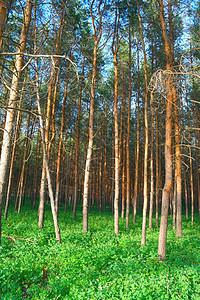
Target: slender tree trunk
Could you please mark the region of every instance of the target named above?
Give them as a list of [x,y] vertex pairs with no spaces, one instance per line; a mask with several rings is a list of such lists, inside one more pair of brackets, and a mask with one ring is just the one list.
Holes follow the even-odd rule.
[[115,191],[114,196],[114,230],[115,234],[119,234],[119,172],[120,168],[119,157],[119,138],[118,117],[118,66],[117,55],[119,48],[119,35],[118,31],[119,25],[119,15],[116,1],[115,4],[115,24],[113,37],[112,50],[114,61],[115,85],[114,83],[114,131],[115,135],[114,144],[115,165],[114,172],[115,175],[114,184]]
[[93,134],[94,114],[95,92],[96,77],[97,67],[97,52],[98,44],[101,38],[102,33],[101,28],[102,17],[101,6],[102,0],[99,1],[99,5],[98,9],[99,13],[99,20],[98,29],[96,29],[94,18],[92,10],[93,8],[94,0],[93,0],[91,5],[90,7],[90,11],[94,32],[94,40],[93,61],[92,77],[91,92],[90,106],[89,121],[89,137],[85,167],[84,187],[83,194],[83,231],[87,232],[88,230],[88,202],[89,180],[89,176],[91,163],[93,146]]
[[124,81],[124,76],[123,63],[122,66],[122,83],[123,87],[122,96],[122,125],[121,129],[122,135],[122,143],[121,147],[122,151],[121,163],[122,177],[122,203],[121,218],[123,218],[123,220],[125,216],[125,212],[126,198],[125,200],[126,194],[125,176],[126,156],[126,147],[125,128],[125,100]]
[[[48,189],[49,193],[51,208],[53,217],[56,239],[60,242],[61,242],[61,238],[57,215],[55,205],[53,191],[50,172],[48,164],[48,158],[45,140],[45,135],[43,122],[42,117],[42,113],[40,105],[39,85],[38,82],[38,72],[37,74],[38,68],[37,61],[35,61],[36,69],[36,88],[37,104],[39,116],[40,127],[42,144],[43,148],[43,159],[44,161],[42,173],[42,181],[40,182],[44,183],[44,179],[45,177],[44,172],[46,172],[46,176],[48,185]],[[39,216],[44,218],[44,214]],[[40,226],[40,218],[39,220],[39,228]],[[44,205],[44,200],[42,204],[40,205]],[[43,185],[40,186],[43,188]]]
[[[55,203],[56,211],[58,215],[59,201],[60,183],[60,178],[61,160],[62,154],[63,136],[64,132],[65,114],[66,104],[67,96],[68,82],[69,64],[69,60],[68,62],[66,74],[65,88],[63,100],[62,109],[61,122],[59,139],[58,150],[57,160],[56,169],[56,188]],[[70,55],[69,56],[70,58]]]
[[148,188],[147,184],[148,176],[147,172],[148,162],[148,118],[147,114],[148,98],[148,87],[147,70],[147,66],[146,53],[144,41],[142,24],[139,7],[138,0],[137,0],[138,20],[139,20],[140,32],[142,43],[144,59],[144,72],[145,82],[144,109],[144,116],[145,136],[144,159],[144,181],[143,194],[144,198],[143,209],[143,215],[142,230],[141,245],[144,245],[146,241],[146,222],[147,214],[148,194]]
[[37,193],[38,175],[39,159],[40,151],[41,141],[39,137],[39,133],[38,131],[37,142],[36,159],[35,167],[34,178],[34,185],[33,192],[32,205],[34,209],[35,207],[35,205]]
[[191,215],[192,225],[194,221],[194,191],[193,176],[193,171],[192,156],[191,147],[189,147],[189,151],[190,159],[189,157],[190,165],[190,182],[191,198]]
[[184,184],[185,198],[185,206],[186,214],[186,218],[188,221],[188,216],[189,218],[188,213],[188,198],[187,183],[186,175],[185,166],[183,169],[184,174],[183,172],[184,176]]
[[129,223],[130,205],[130,195],[131,195],[130,191],[131,187],[130,182],[130,128],[131,108],[131,99],[132,91],[131,72],[131,67],[132,63],[131,58],[131,30],[130,17],[129,20],[129,90],[128,105],[128,109],[127,128],[127,134],[126,153],[126,167],[127,165],[126,173],[127,177],[126,194],[126,228],[129,228]]
[[6,19],[6,15],[7,9],[8,1],[4,0],[0,0],[0,49],[1,51],[2,39],[5,28]]
[[181,157],[180,138],[180,129],[179,122],[178,109],[178,105],[176,97],[176,92],[174,86],[173,89],[173,94],[175,98],[174,103],[175,124],[175,142],[176,162],[176,194],[177,212],[177,216],[176,214],[177,220],[177,236],[182,236],[182,193],[181,168]]
[[115,233],[118,234],[119,232],[119,167],[120,169],[119,162],[119,138],[118,119],[118,76],[117,57],[117,53],[114,53],[114,59],[115,79],[114,98],[114,116],[115,122],[114,120],[115,134],[115,181],[115,185],[114,204],[114,223]]
[[160,183],[159,176],[159,147],[158,149],[159,145],[159,141],[158,143],[159,138],[158,129],[158,116],[156,112],[156,122],[155,120],[156,124],[156,225],[158,228],[159,220],[159,190],[160,186],[159,181]]
[[[14,110],[16,106],[16,102],[18,95],[19,80],[20,80],[22,66],[23,64],[23,56],[19,54],[16,56],[15,67],[13,73],[12,81],[10,89],[10,94],[8,102],[8,106],[4,131],[2,148],[1,152],[0,165],[1,174],[0,175],[0,221],[1,217],[3,204],[4,191],[6,182],[7,172],[9,164],[10,149],[11,145],[12,134],[14,115]],[[24,17],[24,22],[22,28],[19,44],[20,45],[17,51],[19,53],[25,51],[29,27],[31,19],[32,0],[27,0]],[[1,223],[0,225],[0,244],[1,242]]]
[[[166,90],[167,98],[166,111],[165,134],[165,182],[162,194],[161,220],[159,237],[158,252],[161,260],[165,259],[166,251],[167,234],[168,220],[169,199],[169,195],[172,185],[172,156],[171,152],[172,140],[172,106],[173,100],[171,88],[171,81],[169,75],[166,79]],[[164,43],[166,59],[166,70],[170,70],[172,66],[171,50],[170,49],[169,40],[167,34],[167,27],[164,16],[164,11],[163,0],[159,0],[159,14],[161,25],[162,32]]]
[[153,214],[153,210],[154,192],[154,168],[153,164],[154,160],[153,161],[154,145],[154,114],[153,97],[153,93],[151,93],[151,148],[150,165],[151,182],[150,187],[150,201],[149,218],[149,228],[153,229],[152,228]]
[[104,193],[103,200],[103,210],[105,214],[107,201],[108,193],[108,179],[107,162],[107,109],[105,106],[105,118],[104,123],[105,121],[104,134],[105,139],[104,152],[104,162],[103,185],[103,195]]
[[84,81],[84,71],[85,61],[85,57],[83,58],[82,73],[82,78],[80,86],[80,90],[78,104],[77,124],[76,129],[76,142],[75,153],[75,157],[74,176],[74,197],[73,214],[73,218],[77,217],[76,216],[76,211],[78,195],[78,174],[79,176],[78,168],[79,150],[80,129],[81,108],[82,94],[82,93]]
[[[45,142],[47,149],[47,154],[49,159],[49,155],[51,147],[55,138],[55,126],[54,122],[55,114],[55,104],[57,91],[57,87],[56,85],[58,78],[58,71],[59,59],[55,58],[54,57],[54,61],[52,65],[50,78],[50,82],[48,87],[47,104],[46,114],[45,127]],[[44,220],[44,210],[45,206],[43,202],[45,201],[45,186],[46,176],[45,165],[45,161],[43,158],[42,174],[41,178],[40,191],[39,215],[39,220]],[[64,8],[61,15],[59,29],[57,34],[55,50],[55,54],[59,54],[60,52],[60,42],[62,34],[62,28],[64,13]],[[52,125],[52,135],[51,139],[49,138],[50,132],[50,126],[51,120],[53,120]],[[40,229],[43,223],[39,221],[39,227]],[[53,101],[52,100],[52,96],[53,90],[54,88]]]
[[139,46],[138,37],[137,39],[137,57],[138,75],[138,83],[137,102],[137,133],[136,152],[136,156],[135,175],[134,189],[133,204],[133,223],[137,222],[136,221],[137,206],[138,194],[139,172],[139,162],[140,156],[139,158],[140,150],[140,105],[139,101],[140,97],[140,89],[139,84],[140,80],[139,76],[140,72],[139,63]]
[[[10,197],[11,186],[13,170],[13,166],[14,164],[16,147],[18,138],[19,138],[19,134],[21,125],[21,120],[22,120],[21,116],[21,112],[22,111],[18,110],[17,115],[16,122],[16,126],[14,136],[12,151],[11,158],[10,166],[8,183],[7,190],[6,201],[5,205],[4,218],[7,219],[8,209]],[[21,108],[22,99],[23,95],[24,88],[26,80],[26,76],[25,75],[24,80],[22,90],[19,101],[19,109]]]
[[91,162],[92,157],[93,139],[93,133],[94,113],[95,92],[96,72],[97,52],[97,48],[98,44],[97,40],[95,40],[94,49],[93,65],[92,80],[91,93],[90,106],[89,127],[89,138],[87,154],[85,169],[84,187],[83,202],[83,231],[87,232],[88,230],[88,199],[89,181],[89,177]]

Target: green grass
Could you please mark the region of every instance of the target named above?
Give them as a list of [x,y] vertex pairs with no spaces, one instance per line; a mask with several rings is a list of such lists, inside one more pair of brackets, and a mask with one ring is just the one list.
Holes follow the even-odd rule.
[[[193,225],[183,217],[183,238],[177,239],[171,227],[172,221],[169,217],[169,225],[167,251],[167,256],[164,262],[158,261],[157,250],[159,229],[148,230],[146,246],[140,247],[141,231],[141,216],[138,217],[136,225],[131,225],[129,230],[125,230],[125,220],[120,220],[120,233],[117,237],[113,232],[113,217],[108,213],[100,215],[95,209],[89,216],[89,230],[87,234],[82,232],[81,210],[78,211],[77,220],[72,220],[72,214],[69,210],[66,215],[60,212],[59,219],[62,237],[62,243],[58,244],[55,239],[54,231],[51,213],[48,207],[45,216],[45,225],[43,229],[37,229],[37,210],[33,211],[28,207],[24,207],[19,215],[11,209],[7,220],[2,220],[2,245],[0,249],[0,299],[94,299],[111,300],[120,299],[200,299],[200,223],[197,215]],[[15,238],[15,242],[11,239],[7,236]]]

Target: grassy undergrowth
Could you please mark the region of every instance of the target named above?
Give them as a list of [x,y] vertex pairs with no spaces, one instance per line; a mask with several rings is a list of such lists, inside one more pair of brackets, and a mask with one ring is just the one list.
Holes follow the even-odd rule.
[[117,237],[113,232],[113,217],[108,213],[100,215],[96,210],[92,211],[89,217],[89,231],[86,235],[82,230],[81,209],[78,213],[76,220],[72,220],[72,214],[69,210],[66,215],[60,212],[59,219],[62,237],[62,243],[58,244],[55,240],[51,211],[47,209],[45,216],[45,225],[43,229],[37,229],[37,210],[33,211],[28,207],[24,207],[19,215],[11,209],[7,220],[2,220],[3,231],[2,244],[0,251],[0,299],[87,299],[91,300],[124,299],[200,299],[200,223],[197,215],[193,225],[183,217],[183,238],[177,239],[172,229],[170,217],[168,235],[167,256],[164,262],[159,261],[157,255],[158,236],[159,230],[155,228],[151,230],[147,229],[147,241],[145,246],[140,247],[141,231],[141,215],[137,219],[137,223],[128,230],[125,229],[125,221],[120,219],[120,233]]

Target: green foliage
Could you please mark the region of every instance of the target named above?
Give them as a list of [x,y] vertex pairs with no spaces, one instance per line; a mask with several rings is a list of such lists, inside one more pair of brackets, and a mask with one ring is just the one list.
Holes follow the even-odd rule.
[[147,242],[145,247],[140,247],[141,229],[141,217],[139,217],[136,225],[127,230],[125,228],[124,220],[120,220],[120,233],[117,237],[113,232],[113,217],[108,213],[101,215],[96,211],[92,211],[89,217],[89,230],[87,234],[82,232],[81,211],[78,212],[76,220],[72,220],[70,211],[66,215],[61,212],[59,218],[62,235],[62,244],[58,244],[55,240],[51,213],[48,209],[45,216],[45,229],[37,229],[37,212],[25,207],[20,215],[11,210],[8,221],[3,220],[3,232],[2,245],[0,251],[0,299],[96,299],[183,299],[200,299],[200,277],[198,273],[200,266],[200,249],[199,238],[200,226],[199,221],[192,226],[190,221],[183,220],[183,238],[177,239],[171,225],[169,226],[167,259],[163,262],[159,261],[157,255],[157,249],[159,229],[147,230]]

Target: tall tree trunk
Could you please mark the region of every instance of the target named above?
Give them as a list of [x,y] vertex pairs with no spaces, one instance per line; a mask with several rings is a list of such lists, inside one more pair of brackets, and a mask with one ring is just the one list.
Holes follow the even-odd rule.
[[118,33],[119,21],[119,17],[118,12],[117,3],[115,3],[115,25],[113,38],[112,49],[114,61],[115,82],[114,87],[114,124],[115,140],[114,138],[115,144],[114,148],[115,152],[115,170],[114,168],[115,177],[114,181],[115,183],[114,204],[114,228],[115,234],[119,234],[119,172],[120,168],[119,161],[119,138],[118,117],[118,70],[117,59],[117,55],[119,48],[119,37]]
[[[60,131],[58,149],[57,159],[56,170],[56,188],[55,201],[55,205],[57,214],[58,214],[59,202],[60,183],[60,176],[61,162],[62,152],[63,138],[64,130],[65,116],[66,102],[67,98],[68,80],[69,66],[69,62],[68,60],[67,67],[65,85],[64,95],[63,99],[62,110],[61,120]],[[71,56],[70,54],[69,57]]]
[[[16,149],[17,141],[19,137],[20,130],[22,118],[21,115],[21,111],[20,111],[23,95],[26,79],[26,75],[25,75],[22,89],[20,97],[18,106],[19,110],[17,111],[16,124],[14,136],[13,145],[12,149],[10,166],[8,182],[6,199],[4,215],[4,218],[7,219],[8,209],[10,198],[11,184],[12,180],[13,168],[15,157],[15,153]],[[25,71],[26,73],[26,70]]]
[[188,216],[189,218],[188,213],[188,197],[187,184],[187,180],[186,175],[185,166],[183,167],[184,177],[184,184],[185,198],[185,203],[186,217],[187,221],[188,220]]
[[[13,125],[14,115],[14,110],[16,106],[16,102],[18,95],[18,90],[21,73],[23,62],[23,57],[20,53],[16,56],[15,66],[13,72],[12,81],[10,89],[10,93],[8,102],[8,106],[4,130],[3,141],[1,153],[0,164],[0,172],[1,170],[0,179],[0,221],[1,217],[3,204],[4,191],[6,182],[7,172],[9,164],[9,160],[11,143]],[[31,19],[32,0],[27,0],[24,16],[24,22],[22,28],[19,44],[20,45],[17,51],[18,53],[25,51],[27,38]],[[0,244],[1,242],[1,223],[0,225]]]
[[175,143],[176,163],[176,193],[177,213],[177,236],[182,236],[182,189],[181,172],[182,174],[181,167],[181,156],[180,137],[180,129],[179,122],[178,109],[178,105],[176,97],[176,92],[174,86],[173,88],[173,94],[175,97],[174,104],[175,124]]
[[78,104],[77,122],[76,131],[76,142],[75,153],[75,157],[74,176],[74,194],[73,213],[73,218],[77,217],[76,216],[76,211],[78,195],[78,174],[79,176],[78,168],[79,152],[79,148],[80,130],[80,125],[81,111],[81,107],[82,95],[84,80],[84,75],[85,61],[85,57],[83,58],[82,73],[82,77],[80,87],[79,97]]
[[142,24],[139,7],[138,0],[137,0],[138,20],[139,20],[140,32],[142,43],[144,59],[144,74],[145,84],[144,105],[144,116],[145,136],[144,159],[144,181],[143,194],[144,198],[143,209],[143,215],[142,230],[141,245],[144,245],[146,241],[146,221],[147,215],[148,195],[148,188],[147,184],[148,176],[147,172],[148,162],[148,118],[147,114],[148,98],[148,89],[147,68],[147,63],[145,45],[144,41]]
[[189,153],[190,159],[189,157],[190,167],[190,182],[191,198],[191,215],[192,225],[194,221],[194,190],[193,175],[193,170],[192,157],[192,153],[190,145],[189,148]]
[[160,186],[159,173],[159,144],[158,140],[159,141],[158,124],[158,115],[156,112],[156,121],[155,119],[156,125],[156,225],[158,228],[159,220],[159,190]]
[[39,131],[37,137],[37,142],[36,159],[35,165],[34,180],[34,185],[32,199],[32,207],[35,208],[35,204],[36,200],[38,184],[38,173],[39,161],[40,151],[41,141],[39,135]]
[[153,157],[154,149],[154,114],[153,97],[153,93],[151,93],[151,147],[150,164],[150,172],[151,176],[150,185],[150,201],[149,218],[149,228],[153,229],[152,228],[153,214],[153,210],[154,192],[154,167],[153,163],[154,161]]
[[[48,185],[48,189],[49,193],[51,208],[53,217],[54,225],[55,230],[56,238],[59,242],[61,242],[61,238],[57,215],[56,211],[54,198],[52,185],[51,181],[51,177],[49,168],[48,161],[47,149],[45,141],[45,132],[42,117],[42,113],[40,103],[39,87],[38,76],[38,69],[37,60],[35,61],[36,71],[36,91],[37,101],[37,105],[39,116],[40,127],[41,137],[43,149],[43,157],[44,163],[43,165],[44,167],[42,171],[42,176],[43,176],[42,180],[44,180],[44,177],[43,172],[46,172],[46,176]],[[43,202],[43,206],[44,204],[46,202]],[[44,181],[41,182],[44,183]]]
[[126,168],[127,166],[126,173],[127,177],[126,194],[126,228],[129,228],[129,223],[130,205],[130,195],[131,195],[130,191],[131,187],[130,182],[130,128],[131,108],[131,99],[132,91],[131,72],[131,67],[132,63],[131,56],[131,32],[130,15],[129,18],[129,88],[128,105],[128,109],[127,128],[127,134],[126,153]]
[[0,49],[1,51],[2,39],[5,28],[6,18],[7,9],[8,1],[4,0],[0,0]]
[[123,62],[122,65],[122,87],[123,91],[122,92],[122,109],[121,116],[122,120],[121,124],[122,140],[121,138],[122,143],[121,147],[122,151],[121,163],[122,179],[122,201],[121,218],[123,218],[124,220],[125,214],[125,210],[126,198],[125,200],[126,194],[125,176],[126,158],[126,143],[125,120],[125,96],[124,77]]
[[91,5],[90,7],[90,11],[94,32],[94,39],[93,60],[92,78],[91,91],[90,108],[89,121],[89,137],[85,167],[84,187],[83,194],[83,231],[87,232],[88,230],[88,202],[89,180],[89,176],[91,163],[93,146],[93,134],[94,114],[95,92],[96,77],[97,65],[97,52],[98,44],[101,38],[102,32],[101,28],[102,16],[102,12],[100,11],[102,0],[99,1],[99,10],[98,8],[99,16],[99,20],[98,29],[96,29],[94,16],[92,11],[94,3],[94,0],[93,0]]
[[138,83],[137,100],[137,129],[136,148],[136,155],[135,176],[134,188],[133,203],[133,223],[137,222],[136,221],[137,206],[138,194],[139,172],[139,162],[140,156],[139,158],[140,150],[140,105],[139,101],[140,97],[140,88],[139,84],[140,80],[140,72],[139,61],[140,63],[139,54],[139,42],[137,37],[137,56],[138,80],[137,85]]
[[108,178],[107,161],[107,108],[105,105],[105,112],[104,110],[105,115],[104,126],[104,135],[105,139],[104,150],[104,163],[103,180],[103,210],[105,214],[107,201],[108,193]]
[[[47,148],[47,154],[49,159],[49,157],[50,149],[54,140],[55,136],[55,127],[54,122],[53,120],[52,131],[52,135],[51,140],[49,136],[50,134],[50,124],[53,117],[54,120],[55,115],[54,111],[55,109],[55,105],[57,90],[56,84],[58,77],[58,71],[59,59],[55,58],[53,60],[52,69],[51,67],[50,83],[48,87],[47,104],[46,114],[45,127],[45,144]],[[40,187],[40,199],[38,213],[39,211],[39,228],[43,227],[44,217],[44,213],[45,203],[44,205],[45,197],[45,184],[46,178],[45,163],[45,159],[43,159],[42,173]],[[62,34],[62,29],[64,14],[65,12],[63,8],[62,13],[62,15],[61,13],[59,28],[56,39],[55,54],[59,54],[60,52],[60,42]],[[54,88],[53,101],[52,100],[52,96],[53,90]]]
[[[166,92],[167,96],[166,111],[165,134],[165,182],[162,194],[162,199],[161,218],[159,238],[158,251],[161,260],[165,259],[166,251],[167,234],[168,220],[169,199],[169,195],[172,185],[172,155],[171,151],[172,139],[172,109],[173,101],[170,76],[168,75],[166,79]],[[167,34],[167,25],[164,16],[164,11],[163,0],[159,0],[159,14],[164,44],[166,59],[166,70],[170,70],[172,66],[172,62],[171,51],[169,41]]]

